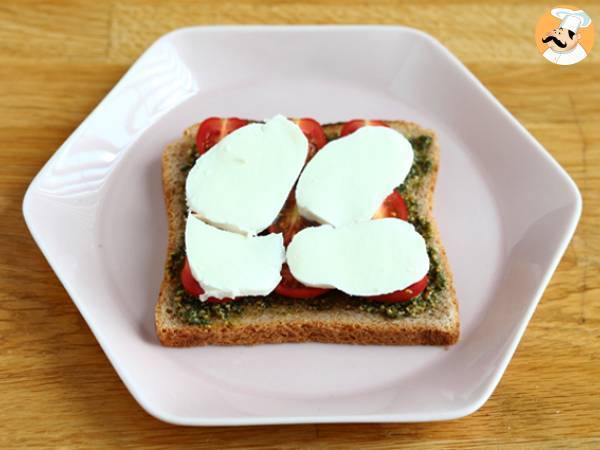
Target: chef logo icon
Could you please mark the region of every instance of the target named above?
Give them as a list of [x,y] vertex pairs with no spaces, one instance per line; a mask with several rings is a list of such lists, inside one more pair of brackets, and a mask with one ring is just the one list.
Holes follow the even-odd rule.
[[538,49],[547,60],[558,65],[570,65],[575,64],[583,60],[591,50],[594,40],[594,29],[591,18],[585,11],[571,6],[560,6],[552,9],[541,17],[536,27],[535,38]]

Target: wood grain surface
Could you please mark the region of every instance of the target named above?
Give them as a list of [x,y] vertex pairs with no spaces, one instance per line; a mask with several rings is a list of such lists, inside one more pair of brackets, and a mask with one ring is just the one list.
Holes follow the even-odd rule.
[[[0,8],[0,447],[114,447],[283,448],[428,448],[553,447],[600,448],[600,48],[596,48],[584,62],[572,67],[552,66],[537,54],[532,32],[538,18],[551,3],[501,1],[481,2],[458,1],[392,2],[343,0],[275,2],[271,1],[84,1],[70,0],[58,2],[2,0]],[[20,211],[25,188],[35,174],[148,45],[165,32],[185,25],[222,24],[380,23],[409,25],[429,32],[455,53],[572,175],[584,196],[584,213],[577,232],[547,290],[504,377],[490,400],[476,414],[451,422],[420,424],[319,425],[226,428],[184,428],[164,424],[146,414],[127,392],[83,320],[28,233]],[[600,2],[582,2],[578,4],[600,23]]]

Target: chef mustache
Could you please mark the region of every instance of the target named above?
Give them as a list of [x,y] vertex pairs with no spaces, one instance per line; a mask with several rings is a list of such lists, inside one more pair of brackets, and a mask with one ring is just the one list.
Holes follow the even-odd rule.
[[543,44],[544,43],[548,43],[546,42],[553,41],[558,47],[562,48],[565,48],[567,44],[562,42],[557,38],[554,36],[548,36],[542,39]]

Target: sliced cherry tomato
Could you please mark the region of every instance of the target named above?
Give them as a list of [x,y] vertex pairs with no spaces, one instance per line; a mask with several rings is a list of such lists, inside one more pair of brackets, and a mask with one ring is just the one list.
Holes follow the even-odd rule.
[[309,149],[307,157],[307,163],[313,157],[315,153],[327,143],[327,139],[323,129],[317,121],[311,118],[300,118],[298,119],[290,119],[298,125],[307,138],[309,143]]
[[[197,297],[204,293],[204,291],[200,285],[192,275],[190,266],[187,257],[184,263],[180,278],[183,286],[186,292],[193,296]],[[226,303],[234,300],[229,298],[219,299],[211,297],[205,301],[213,303]]]
[[192,275],[188,260],[186,257],[184,264],[181,274],[180,278],[185,291],[194,296],[199,296],[204,293],[202,288]]
[[391,293],[373,297],[369,297],[369,299],[382,302],[389,303],[403,302],[408,301],[415,297],[423,291],[426,287],[428,283],[428,277],[426,274],[421,280],[402,290],[399,290]]
[[249,123],[247,120],[234,117],[228,118],[211,117],[211,118],[206,119],[200,124],[196,138],[196,144],[200,156],[226,136],[233,131]]
[[[294,194],[294,189],[290,193],[286,202],[275,222],[268,228],[269,233],[283,233],[284,245],[288,245],[294,235],[305,227],[312,225],[309,221],[303,218],[298,211]],[[290,119],[299,126],[309,141],[309,151],[307,157],[307,162],[328,142],[322,127],[317,121],[311,118],[301,118],[299,119]]]
[[378,120],[355,119],[347,122],[343,125],[341,130],[340,137],[348,135],[352,133],[358,129],[364,126],[381,126],[388,127],[388,125],[382,121]]
[[277,219],[268,229],[268,233],[282,233],[283,235],[284,245],[287,246],[291,241],[294,235],[302,229],[312,225],[312,223],[300,215],[296,203],[294,192],[293,190],[289,195],[289,196]]
[[409,216],[408,209],[404,200],[400,193],[395,190],[389,195],[388,195],[374,215],[372,219],[377,219],[389,217],[393,217],[398,218],[402,220],[407,221]]
[[305,286],[294,278],[287,264],[284,263],[281,270],[282,279],[278,286],[275,288],[275,292],[286,297],[300,299],[308,299],[317,297],[331,290],[327,288],[317,288]]

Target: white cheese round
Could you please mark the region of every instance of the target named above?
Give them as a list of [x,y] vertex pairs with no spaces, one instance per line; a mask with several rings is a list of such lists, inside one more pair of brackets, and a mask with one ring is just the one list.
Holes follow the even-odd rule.
[[285,253],[282,234],[270,234],[266,236],[251,237],[218,229],[189,214],[187,220],[185,234],[186,253],[192,274],[205,292],[199,297],[203,301],[212,296],[219,299],[246,296],[266,295],[273,291],[281,279],[281,268],[285,258]]
[[411,167],[414,155],[410,142],[400,133],[390,128],[379,126],[364,126],[348,136],[331,141],[318,152],[307,165],[299,178],[295,194],[300,213],[309,220],[339,226],[371,219],[385,198],[399,185],[404,181]]
[[385,294],[404,289],[422,279],[429,271],[429,261],[425,241],[410,223],[394,218],[385,218],[335,228],[329,225],[306,228],[296,234],[287,249],[287,263],[293,276],[299,281],[307,286],[328,288],[336,288],[350,295],[361,296],[372,296]]
[[190,171],[186,181],[186,194],[188,207],[205,221],[227,230],[249,235],[255,235],[267,228],[275,219],[283,206],[306,160],[308,148],[308,141],[298,126],[279,114],[264,124],[256,123],[247,125],[231,133],[200,157]]

